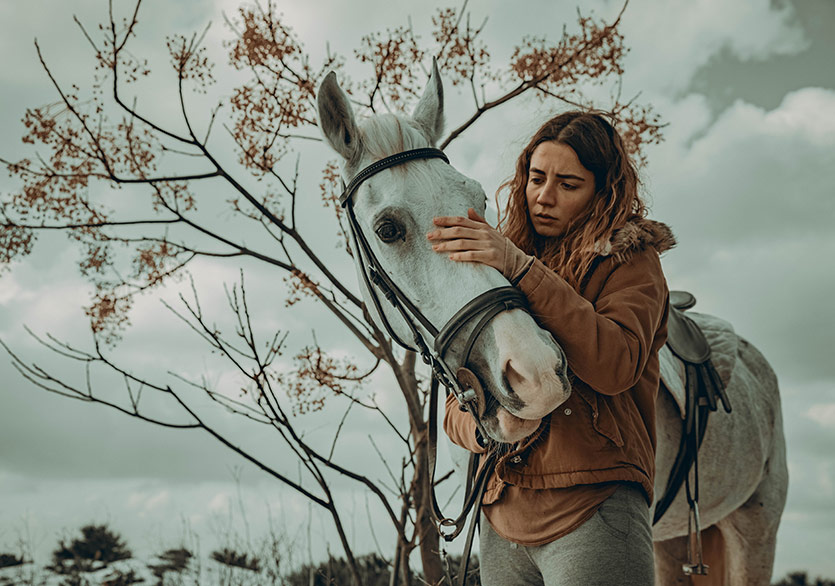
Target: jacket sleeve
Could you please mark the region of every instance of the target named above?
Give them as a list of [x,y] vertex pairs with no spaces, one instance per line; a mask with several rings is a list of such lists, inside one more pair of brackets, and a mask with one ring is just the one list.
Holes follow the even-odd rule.
[[476,424],[469,412],[463,411],[459,408],[459,403],[451,393],[446,398],[444,421],[443,422],[444,430],[448,436],[454,443],[467,450],[474,453],[482,453],[486,452],[486,448],[479,445],[476,438]]
[[581,296],[560,276],[537,259],[517,285],[528,298],[532,314],[541,326],[549,330],[565,352],[569,367],[575,375],[595,390],[605,395],[614,395],[632,388],[640,379],[652,350],[652,344],[666,314],[669,294],[658,254],[653,248],[636,254],[627,262],[614,268],[608,276],[599,295],[594,303]]

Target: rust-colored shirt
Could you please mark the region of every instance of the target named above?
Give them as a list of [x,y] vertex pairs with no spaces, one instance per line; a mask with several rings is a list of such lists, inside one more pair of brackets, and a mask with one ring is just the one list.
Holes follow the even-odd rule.
[[602,503],[616,491],[617,483],[592,485],[579,485],[565,488],[545,489],[526,489],[510,485],[505,487],[501,500],[489,506],[484,506],[482,510],[495,532],[507,540],[528,546],[535,546],[549,543],[573,531],[594,515]]

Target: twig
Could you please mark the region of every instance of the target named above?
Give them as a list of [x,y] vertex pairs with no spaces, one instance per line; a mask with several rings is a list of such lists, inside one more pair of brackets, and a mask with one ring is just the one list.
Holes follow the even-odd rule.
[[331,460],[335,449],[338,438],[345,422],[354,404],[353,402],[349,402],[348,407],[344,413],[336,430],[329,454],[328,455],[328,459]]

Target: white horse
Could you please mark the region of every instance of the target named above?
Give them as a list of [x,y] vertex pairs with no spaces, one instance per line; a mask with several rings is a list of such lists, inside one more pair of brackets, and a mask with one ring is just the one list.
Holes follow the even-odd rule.
[[[432,228],[434,215],[465,215],[469,206],[484,214],[486,198],[481,186],[438,159],[416,160],[384,171],[365,181],[354,196],[353,206],[359,224],[377,259],[411,300],[438,330],[472,299],[489,290],[509,284],[497,271],[483,265],[457,264],[431,251],[426,236]],[[567,398],[570,392],[565,355],[549,333],[541,329],[526,311],[518,309],[499,313],[478,336],[469,364],[486,392],[498,401],[490,401],[481,421],[487,433],[497,441],[511,443],[533,434],[543,419]],[[323,82],[318,95],[320,126],[330,144],[345,160],[343,175],[347,181],[372,162],[396,153],[436,143],[443,128],[442,90],[437,74],[420,101],[412,118],[382,115],[369,118],[358,127],[348,98],[330,73]],[[400,315],[383,299],[381,306],[397,337],[410,342],[413,337]],[[470,327],[454,340],[449,353],[457,355]],[[365,285],[362,292],[373,318],[381,324]],[[432,340],[432,334],[421,324],[417,324],[426,340]]]
[[[710,578],[716,582],[736,586],[768,585],[773,562],[775,535],[785,500],[787,475],[778,388],[774,374],[759,352],[723,325],[711,339],[714,357],[721,356],[719,368],[734,406],[734,414],[712,413],[699,456],[702,527],[721,534],[721,539],[713,537],[707,545],[723,553],[723,559]],[[365,181],[355,195],[354,204],[358,222],[380,262],[398,285],[435,324],[443,324],[461,307],[485,290],[509,284],[497,271],[479,264],[455,263],[433,252],[425,236],[433,228],[432,217],[442,215],[465,215],[469,206],[483,215],[486,197],[480,186],[444,162],[434,159],[413,161],[374,175]],[[497,441],[512,443],[534,432],[540,420],[567,399],[570,392],[564,354],[548,333],[541,330],[526,312],[515,310],[500,314],[480,337],[473,353],[474,370],[487,392],[496,399],[481,420],[488,434]],[[324,80],[318,94],[320,126],[327,141],[344,159],[343,176],[347,182],[370,163],[405,150],[436,145],[443,127],[443,90],[435,65],[430,80],[412,116],[377,115],[357,123],[348,98],[331,72]],[[686,543],[688,506],[681,492],[654,530],[657,584],[685,584],[690,579],[682,574]],[[657,412],[658,444],[656,462],[656,494],[660,499],[678,448],[682,427],[679,407],[672,393],[660,392]],[[383,300],[383,311],[400,339],[408,339],[409,332],[401,318]],[[367,288],[362,288],[367,307],[373,308]],[[710,316],[692,315],[703,326]],[[674,391],[681,383],[668,384]],[[666,366],[677,369],[669,359]]]

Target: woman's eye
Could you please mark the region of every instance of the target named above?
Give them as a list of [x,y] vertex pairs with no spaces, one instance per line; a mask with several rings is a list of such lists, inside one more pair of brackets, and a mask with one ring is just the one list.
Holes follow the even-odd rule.
[[531,177],[529,181],[530,183],[534,184],[538,184],[542,182],[541,178],[535,177]]
[[570,184],[566,183],[563,183],[563,188],[570,191],[570,190],[574,190],[578,188],[576,187],[578,186]]
[[375,231],[378,237],[385,243],[390,243],[399,240],[404,240],[404,234],[400,225],[393,221],[386,221],[378,226]]

